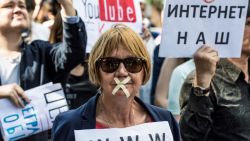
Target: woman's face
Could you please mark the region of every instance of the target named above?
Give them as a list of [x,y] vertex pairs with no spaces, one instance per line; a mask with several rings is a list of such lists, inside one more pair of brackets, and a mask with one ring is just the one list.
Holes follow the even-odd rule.
[[[102,91],[104,94],[105,95],[112,95],[112,92],[117,85],[116,81],[114,79],[115,77],[119,79],[119,81],[122,81],[128,77],[132,78],[130,80],[125,86],[131,96],[135,96],[135,95],[139,94],[139,90],[143,81],[144,72],[142,68],[138,73],[132,73],[126,70],[126,69],[123,63],[120,63],[118,69],[113,72],[109,73],[103,71],[101,67],[99,69],[101,84]],[[123,45],[119,45],[118,49],[113,51],[108,57],[111,57],[120,59],[124,59],[130,57],[136,57],[130,53]],[[124,97],[126,96],[123,90],[121,89],[120,89],[116,92],[115,96]]]
[[28,13],[26,7],[25,1],[23,0],[1,0],[0,3],[0,18],[1,16],[0,25],[0,30],[2,31],[7,30],[5,31],[10,31],[10,29],[14,29],[22,31],[24,29],[28,27],[29,23],[29,18]]

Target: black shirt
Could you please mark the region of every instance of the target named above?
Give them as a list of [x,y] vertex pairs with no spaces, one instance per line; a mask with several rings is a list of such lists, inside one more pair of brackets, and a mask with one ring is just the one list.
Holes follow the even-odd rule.
[[[184,111],[181,115],[180,126],[182,136],[184,141],[204,140],[213,141],[250,141],[250,84],[244,80],[245,76],[241,70],[227,60],[226,59],[222,59],[217,66],[216,73],[212,80],[211,85],[211,89],[209,97],[204,96],[200,97],[193,94],[193,90],[192,90],[188,101],[184,102],[184,105],[181,106]],[[191,89],[190,83],[184,83],[182,95],[186,92]]]

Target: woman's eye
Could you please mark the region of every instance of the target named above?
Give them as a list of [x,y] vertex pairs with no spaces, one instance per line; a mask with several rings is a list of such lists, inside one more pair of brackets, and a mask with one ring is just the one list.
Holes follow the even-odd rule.
[[8,5],[4,5],[3,8],[12,8],[14,6],[11,4],[6,4]]
[[26,8],[26,5],[22,4],[18,6],[21,8]]

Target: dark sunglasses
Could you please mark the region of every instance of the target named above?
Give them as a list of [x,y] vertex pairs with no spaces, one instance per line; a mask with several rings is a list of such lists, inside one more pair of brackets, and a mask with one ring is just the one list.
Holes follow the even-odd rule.
[[101,68],[104,72],[111,73],[115,72],[119,67],[120,63],[123,63],[127,71],[131,73],[137,73],[141,71],[144,64],[145,64],[145,60],[143,58],[131,57],[123,59],[116,58],[110,57],[106,57],[108,58],[100,58],[97,62],[98,67],[102,67]]

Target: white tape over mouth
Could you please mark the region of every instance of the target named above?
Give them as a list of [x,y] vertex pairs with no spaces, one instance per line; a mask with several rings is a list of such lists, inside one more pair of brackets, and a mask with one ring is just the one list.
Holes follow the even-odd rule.
[[127,78],[126,78],[122,81],[120,81],[116,76],[114,79],[116,83],[117,84],[115,88],[113,89],[112,94],[115,95],[118,90],[121,89],[122,89],[122,90],[126,96],[127,98],[131,95],[130,94],[128,90],[125,86],[125,84],[127,84],[131,79],[132,78],[128,76]]

